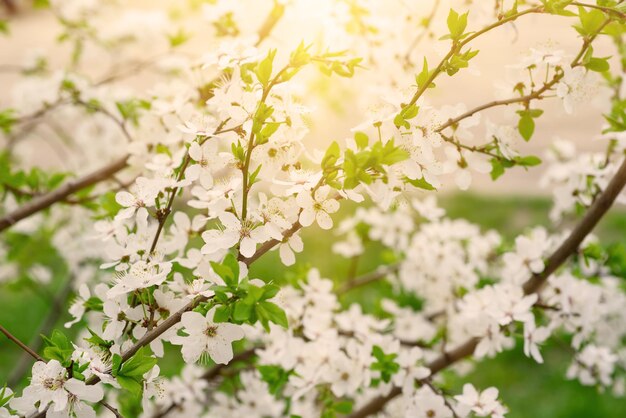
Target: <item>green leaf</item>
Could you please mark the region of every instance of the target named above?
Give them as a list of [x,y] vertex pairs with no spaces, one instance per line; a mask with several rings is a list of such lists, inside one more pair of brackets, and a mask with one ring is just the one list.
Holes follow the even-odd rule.
[[157,359],[151,355],[150,349],[144,346],[137,351],[132,357],[123,364],[118,372],[118,376],[122,375],[128,377],[135,377],[142,379],[143,375],[152,369],[157,364]]
[[0,391],[0,407],[1,407],[5,406],[14,395],[14,394],[7,395],[5,396],[7,388],[5,384]]
[[180,28],[178,31],[172,34],[167,35],[169,43],[170,43],[170,47],[175,48],[185,43],[191,38],[191,34],[186,32],[184,29]]
[[501,162],[498,158],[493,158],[490,160],[492,167],[492,169],[490,173],[492,180],[496,180],[504,174],[505,170],[505,169]]
[[521,135],[526,141],[530,140],[534,132],[535,128],[535,123],[532,117],[528,114],[524,114],[519,120],[518,129]]
[[606,19],[605,15],[602,11],[595,9],[591,9],[587,11],[584,7],[578,7],[580,25],[575,25],[574,28],[583,36],[592,36],[596,34],[602,27]]
[[[432,72],[429,71],[428,64],[426,57],[424,57],[423,62],[423,66],[422,70],[416,77],[416,83],[419,89],[423,89],[425,85],[428,81],[431,76]],[[434,83],[432,83],[427,87],[430,88],[435,87]]]
[[369,138],[368,137],[365,133],[361,132],[356,132],[354,136],[355,142],[356,144],[358,149],[363,149],[367,147],[369,142]]
[[429,183],[422,177],[423,178],[415,179],[408,179],[408,178],[404,181],[406,181],[415,187],[426,190],[432,191],[437,189]]
[[273,298],[280,290],[280,287],[276,285],[272,284],[268,284],[263,287],[263,292],[262,299],[264,300]]
[[291,374],[293,374],[293,371],[288,371],[277,365],[260,365],[255,368],[261,373],[261,379],[268,384],[269,392],[274,395],[278,395],[287,382]]
[[217,323],[226,322],[228,322],[231,316],[231,306],[227,305],[223,305],[216,307],[214,314],[213,321]]
[[141,397],[143,390],[143,386],[140,382],[133,378],[121,375],[117,375],[116,379],[120,386],[127,391],[136,398]]
[[54,359],[60,362],[64,367],[68,367],[71,363],[71,357],[74,351],[74,348],[70,340],[61,332],[57,330],[54,330],[50,338],[42,335],[44,342],[43,357],[48,360]]
[[337,412],[341,414],[348,414],[352,412],[353,406],[353,401],[340,401],[333,404],[333,409]]
[[5,134],[10,134],[13,128],[13,126],[17,120],[15,116],[15,111],[12,109],[5,109],[0,112],[0,130]]
[[228,287],[235,288],[237,287],[239,280],[239,265],[237,260],[233,254],[229,252],[222,262],[223,263],[218,263],[211,261],[210,263],[213,269],[218,276],[222,278]]
[[462,39],[467,25],[467,21],[469,12],[461,15],[451,8],[447,20],[447,25],[449,30],[449,34],[442,39],[451,39],[454,41],[458,41]]
[[585,68],[592,71],[599,72],[604,72],[610,70],[610,65],[608,61],[609,57],[601,58],[591,57],[585,65]]
[[255,308],[257,314],[261,322],[265,329],[269,332],[268,321],[272,322],[284,328],[288,328],[288,320],[284,310],[277,305],[271,302],[264,301],[257,304]]
[[271,49],[268,54],[264,59],[259,62],[254,71],[259,81],[263,87],[267,87],[269,83],[272,74],[274,58],[276,54],[277,49]]
[[518,165],[529,167],[538,165],[542,162],[540,158],[536,156],[527,156],[523,157],[516,157],[514,158],[514,162]]
[[254,304],[249,304],[245,301],[237,301],[234,305],[233,316],[234,321],[247,321],[250,317],[252,313]]

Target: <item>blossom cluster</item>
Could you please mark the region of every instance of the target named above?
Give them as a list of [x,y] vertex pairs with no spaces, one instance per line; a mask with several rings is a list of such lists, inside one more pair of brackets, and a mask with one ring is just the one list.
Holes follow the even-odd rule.
[[[614,38],[623,55],[624,11],[610,1],[576,7],[568,2],[497,2],[497,11],[481,2],[454,1],[446,15],[435,0],[430,16],[401,2],[365,0],[183,2],[178,10],[124,11],[104,0],[49,1],[73,61],[62,68],[40,53],[20,64],[10,100],[0,108],[0,140],[7,150],[0,155],[0,230],[8,229],[0,242],[0,281],[43,287],[63,276],[75,296],[68,308],[77,337],[71,340],[61,330],[48,331],[25,390],[0,389],[0,417],[23,416],[78,417],[108,416],[309,417],[374,414],[391,417],[503,417],[508,411],[496,387],[476,388],[462,376],[481,359],[522,345],[524,354],[542,364],[544,345],[564,340],[573,361],[564,376],[623,395],[626,386],[624,256],[622,249],[604,245],[588,234],[535,226],[512,238],[447,215],[434,198],[434,192],[454,185],[464,191],[481,175],[497,179],[513,168],[531,169],[542,160],[523,151],[544,111],[539,105],[553,97],[568,114],[596,95],[612,105],[602,137],[607,152],[581,155],[564,142],[555,142],[543,182],[554,191],[553,221],[576,210],[594,212],[597,202],[625,201],[616,184],[623,176],[626,106],[623,75],[613,74],[609,60],[595,55],[592,44],[600,34]],[[538,47],[509,68],[513,72],[500,86],[500,99],[472,106],[463,103],[437,104],[428,94],[449,76],[476,70],[472,40],[530,14],[577,15],[576,30],[583,40],[580,52]],[[306,235],[309,228],[325,241],[328,255],[352,263],[347,279],[322,277],[323,259],[315,269],[304,262],[315,243]],[[332,142],[319,133],[342,111],[355,119],[353,129],[336,132]],[[49,171],[37,167],[42,145],[61,155]],[[282,24],[303,27],[296,41],[270,34]],[[257,271],[253,263],[277,250],[270,274]],[[355,273],[373,253],[379,266],[362,277]],[[85,68],[91,56],[111,65],[106,72]],[[463,386],[452,387],[438,372],[448,367]],[[486,110],[507,105],[502,121],[485,117]],[[439,39],[432,54],[415,47],[429,38]],[[248,23],[258,13],[267,15],[263,22]]]

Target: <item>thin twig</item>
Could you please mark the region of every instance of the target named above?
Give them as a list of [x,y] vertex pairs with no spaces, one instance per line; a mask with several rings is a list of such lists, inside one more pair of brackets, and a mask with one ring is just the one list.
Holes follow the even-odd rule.
[[0,330],[3,334],[36,360],[39,361],[45,361],[44,359],[17,338],[11,334],[8,330],[1,325],[0,326]]
[[[52,303],[52,307],[46,316],[45,320],[41,325],[34,338],[29,345],[30,349],[34,352],[40,351],[43,341],[39,335],[48,335],[53,328],[64,311],[65,304],[72,290],[72,285],[74,281],[74,276],[70,276],[62,288],[54,298]],[[16,365],[9,375],[8,382],[8,386],[13,386],[21,381],[28,370],[30,362],[28,357],[25,352],[18,361]]]

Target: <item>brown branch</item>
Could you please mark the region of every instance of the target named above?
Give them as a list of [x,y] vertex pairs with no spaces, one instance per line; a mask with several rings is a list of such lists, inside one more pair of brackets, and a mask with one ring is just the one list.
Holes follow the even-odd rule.
[[254,46],[259,46],[270,34],[283,15],[285,10],[285,6],[281,3],[276,0],[272,9],[266,19],[257,33],[258,38]]
[[107,165],[78,179],[70,181],[56,189],[46,194],[34,199],[17,209],[3,216],[0,220],[0,231],[3,231],[21,220],[49,207],[55,203],[64,200],[70,195],[80,190],[105,180],[126,167],[129,156],[127,155]]
[[[539,293],[547,278],[559,268],[571,255],[575,253],[582,242],[604,216],[626,184],[626,159],[624,159],[619,169],[607,187],[599,196],[567,238],[547,260],[543,272],[533,275],[524,283],[523,288],[525,295]],[[431,371],[431,375],[435,374],[460,360],[472,355],[479,341],[477,338],[472,338],[454,349],[445,353],[427,365]],[[395,387],[389,394],[375,398],[349,416],[349,418],[363,418],[381,411],[388,402],[402,393],[401,388]]]
[[372,272],[368,273],[343,284],[339,287],[336,293],[340,295],[344,294],[354,289],[365,286],[371,283],[378,281],[395,272],[399,269],[400,265],[398,263],[393,265],[389,265]]
[[[39,329],[35,334],[35,338],[29,345],[30,349],[34,352],[40,351],[43,341],[39,335],[48,335],[55,325],[60,317],[64,312],[65,303],[71,293],[74,280],[73,275],[66,282],[63,287],[54,298],[51,309],[48,313],[45,320],[41,325]],[[30,363],[28,356],[24,353],[19,360],[10,374],[7,382],[9,386],[13,386],[20,382],[29,369]]]
[[0,326],[0,332],[2,332],[8,339],[12,341],[22,349],[36,360],[39,361],[45,361],[44,359],[17,338],[11,334],[8,330],[1,325]]

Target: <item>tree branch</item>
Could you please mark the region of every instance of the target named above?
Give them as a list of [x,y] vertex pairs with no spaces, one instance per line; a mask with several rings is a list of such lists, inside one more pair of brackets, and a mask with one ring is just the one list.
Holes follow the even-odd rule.
[[[548,277],[558,269],[578,248],[582,242],[604,216],[626,184],[626,159],[624,159],[615,175],[607,187],[594,202],[585,215],[566,239],[547,260],[543,271],[530,277],[523,285],[524,293],[527,295],[540,292]],[[460,360],[472,355],[479,341],[479,338],[472,338],[450,351],[446,352],[426,366],[431,370],[431,375],[435,374]],[[349,418],[363,418],[381,411],[388,402],[402,393],[401,388],[395,387],[386,395],[375,398],[349,416]]]
[[13,211],[0,218],[0,232],[22,220],[42,210],[46,209],[57,202],[62,201],[72,194],[80,190],[105,180],[126,167],[129,156],[127,155],[107,165],[78,179],[70,181],[50,192],[34,199]]
[[23,350],[31,356],[37,361],[45,361],[44,359],[17,338],[11,334],[8,330],[1,325],[0,326],[0,332],[2,332],[8,339],[12,341],[17,345]]
[[[45,320],[41,325],[39,329],[35,334],[35,339],[28,345],[33,352],[39,351],[43,341],[40,336],[49,334],[64,311],[65,303],[71,293],[74,280],[72,275],[66,282],[63,287],[54,298],[51,309],[48,313]],[[8,386],[13,386],[20,382],[28,370],[30,363],[28,356],[24,353],[15,366],[8,378]]]

